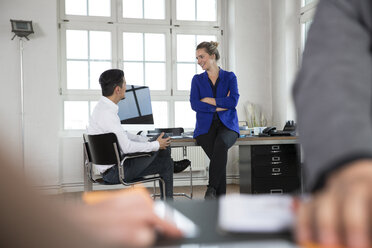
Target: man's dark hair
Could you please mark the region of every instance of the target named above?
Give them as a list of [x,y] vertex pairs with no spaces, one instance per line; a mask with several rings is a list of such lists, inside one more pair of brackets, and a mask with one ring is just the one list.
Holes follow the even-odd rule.
[[101,86],[102,91],[102,95],[107,97],[112,95],[116,86],[122,87],[123,86],[124,78],[124,73],[122,70],[118,69],[111,69],[105,71],[100,75],[99,82]]

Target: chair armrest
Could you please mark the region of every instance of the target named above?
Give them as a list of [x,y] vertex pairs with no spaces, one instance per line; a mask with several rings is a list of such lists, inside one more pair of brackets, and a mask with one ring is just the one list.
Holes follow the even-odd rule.
[[125,160],[130,159],[142,157],[149,157],[154,153],[150,152],[138,152],[136,153],[130,153],[124,154],[122,158],[120,159],[122,159],[121,164],[122,165],[124,164]]
[[154,153],[150,152],[135,152],[137,153],[132,153],[124,154],[124,158],[127,159],[142,157],[149,157]]

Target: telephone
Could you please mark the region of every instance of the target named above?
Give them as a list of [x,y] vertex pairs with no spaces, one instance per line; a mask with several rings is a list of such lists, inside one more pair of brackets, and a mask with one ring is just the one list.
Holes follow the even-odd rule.
[[296,134],[296,125],[292,119],[291,121],[287,121],[283,129],[284,130],[276,130],[276,127],[269,127],[265,128],[259,136],[263,137],[270,136],[295,136]]
[[276,127],[266,127],[259,136],[270,136],[277,132]]
[[283,131],[294,132],[296,131],[296,125],[293,120],[289,120],[291,121],[287,121],[283,129]]

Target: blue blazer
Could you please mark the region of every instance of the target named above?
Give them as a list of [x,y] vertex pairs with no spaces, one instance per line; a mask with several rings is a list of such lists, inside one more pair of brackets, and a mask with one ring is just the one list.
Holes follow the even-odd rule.
[[[239,99],[239,95],[237,83],[237,79],[234,73],[220,69],[219,74],[219,82],[217,86],[216,97],[216,103],[217,107],[225,108],[229,110],[216,112],[218,115],[222,123],[229,129],[234,131],[239,134],[239,127],[236,107]],[[199,100],[205,97],[209,97],[214,98],[212,89],[210,85],[207,72],[206,72],[193,76],[190,94],[190,99],[191,107],[196,113],[196,123],[194,133],[194,138],[200,135],[208,133],[213,120],[213,116],[216,111],[216,106],[210,105]],[[227,95],[230,90],[230,94],[228,97]]]

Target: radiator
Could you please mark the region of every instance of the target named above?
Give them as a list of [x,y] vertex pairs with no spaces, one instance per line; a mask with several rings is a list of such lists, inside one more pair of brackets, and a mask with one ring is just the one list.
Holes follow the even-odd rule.
[[[201,147],[195,147],[191,146],[186,148],[187,150],[187,154],[186,158],[190,160],[192,166],[192,170],[195,171],[205,170],[209,163],[209,159],[208,158],[204,152]],[[183,148],[181,147],[175,147],[171,149],[171,156],[173,159],[175,161],[184,159],[183,154]]]

